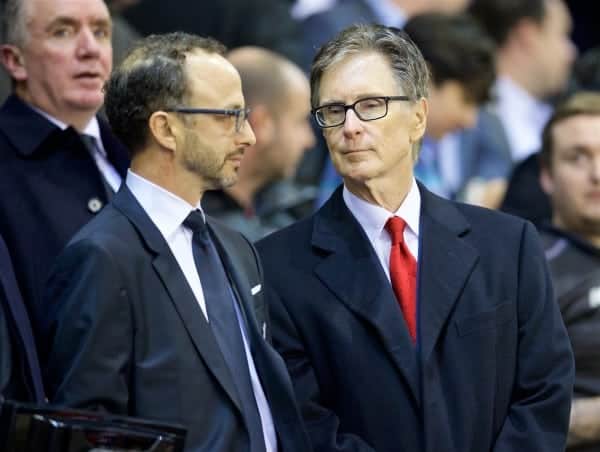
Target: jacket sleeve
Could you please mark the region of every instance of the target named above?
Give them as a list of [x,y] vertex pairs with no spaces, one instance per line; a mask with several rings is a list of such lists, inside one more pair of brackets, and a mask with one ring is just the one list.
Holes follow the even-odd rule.
[[6,393],[11,377],[12,365],[11,341],[5,311],[5,305],[4,294],[0,286],[0,397],[4,396],[8,398],[10,397]]
[[508,414],[493,447],[493,452],[512,452],[525,451],[554,452],[564,451],[568,429],[574,376],[574,363],[570,343],[558,306],[555,302],[548,270],[537,234],[533,226],[528,222],[523,231],[518,268],[519,275],[518,306],[518,331],[519,337],[517,374],[515,379],[511,403]]
[[49,348],[43,370],[51,403],[72,407],[104,410],[117,414],[126,414],[129,400],[128,386],[133,343],[132,315],[127,291],[121,281],[118,262],[106,249],[86,241],[81,241],[67,247],[58,259],[47,284],[44,305],[47,310],[44,338]]

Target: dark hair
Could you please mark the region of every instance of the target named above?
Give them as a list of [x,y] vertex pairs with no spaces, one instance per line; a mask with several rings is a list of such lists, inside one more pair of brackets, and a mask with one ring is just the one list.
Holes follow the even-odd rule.
[[583,90],[590,91],[600,91],[600,45],[587,50],[578,57],[573,66],[569,90],[571,93],[577,91]]
[[529,19],[540,24],[543,21],[546,13],[546,2],[555,0],[473,0],[468,10],[494,40],[498,46],[504,45],[512,29],[523,19]]
[[163,109],[174,108],[184,103],[187,95],[187,80],[184,68],[187,55],[197,49],[212,53],[225,54],[226,49],[222,44],[211,38],[205,38],[181,32],[168,33],[170,34],[151,35],[139,41],[130,51],[118,68],[114,70],[105,86],[105,108],[108,119],[114,133],[129,149],[132,155],[145,144],[148,134],[148,118],[156,111]]
[[473,18],[466,14],[427,13],[415,16],[408,21],[404,28],[413,41],[419,48],[429,66],[430,71],[434,84],[439,86],[446,81],[455,81],[464,87],[467,98],[477,104],[482,104],[490,99],[490,90],[495,78],[495,45],[491,38],[487,35]]
[[1,15],[0,29],[2,33],[0,37],[0,42],[4,44],[23,45],[28,35],[26,24],[27,17],[26,16],[24,0],[5,0],[0,1]]
[[584,115],[600,116],[600,92],[580,91],[570,96],[555,109],[549,120],[546,124],[542,133],[542,146],[539,156],[541,167],[551,168],[551,161],[554,143],[552,130],[555,125],[567,119],[575,116]]
[[414,100],[427,96],[427,89],[429,81],[429,74],[427,66],[420,51],[407,34],[401,30],[380,25],[371,25],[357,24],[344,29],[335,37],[320,48],[312,63],[310,82],[311,86],[311,101],[313,108],[318,106],[320,81],[324,73],[332,66],[350,55],[371,52],[379,53],[389,61],[390,67],[398,83],[404,94]]

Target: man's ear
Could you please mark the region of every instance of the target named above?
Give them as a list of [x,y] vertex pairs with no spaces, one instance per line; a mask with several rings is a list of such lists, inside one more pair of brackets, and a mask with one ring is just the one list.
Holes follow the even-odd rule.
[[12,79],[19,81],[23,81],[27,79],[27,71],[25,67],[24,57],[23,56],[20,49],[16,46],[8,44],[4,44],[0,46],[0,57],[4,66]]
[[417,143],[418,141],[422,139],[425,133],[427,122],[428,103],[425,98],[421,98],[415,102],[413,106],[413,124],[409,135],[410,143],[413,144]]
[[266,105],[260,103],[259,105],[253,106],[248,119],[256,137],[256,142],[263,146],[270,143],[274,139],[276,126],[273,115]]
[[148,121],[149,130],[153,140],[157,142],[161,146],[172,151],[175,151],[177,146],[177,138],[179,126],[174,119],[174,117],[163,111],[155,111],[150,117]]

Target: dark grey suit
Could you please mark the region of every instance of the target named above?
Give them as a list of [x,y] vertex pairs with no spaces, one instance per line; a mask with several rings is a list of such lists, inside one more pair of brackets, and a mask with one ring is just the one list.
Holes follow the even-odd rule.
[[[111,203],[75,236],[58,260],[49,282],[45,305],[48,309],[45,336],[52,349],[44,369],[51,402],[75,407],[104,409],[114,413],[178,422],[188,427],[186,451],[248,451],[248,437],[231,377],[215,339],[193,294],[166,241],[127,187],[123,186]],[[261,271],[254,249],[242,235],[211,221],[210,227],[244,315],[254,361],[272,412],[281,450],[304,452],[310,448],[300,421],[289,380],[282,360],[260,335],[269,332],[262,293],[251,290],[261,284]]]

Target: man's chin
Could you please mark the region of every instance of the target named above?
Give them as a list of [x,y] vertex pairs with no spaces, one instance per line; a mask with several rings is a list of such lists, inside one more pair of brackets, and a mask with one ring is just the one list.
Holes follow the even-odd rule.
[[72,96],[72,98],[67,100],[67,102],[71,107],[71,108],[83,111],[92,111],[97,112],[102,106],[104,101],[104,97],[102,94],[94,93],[80,93],[77,95]]

